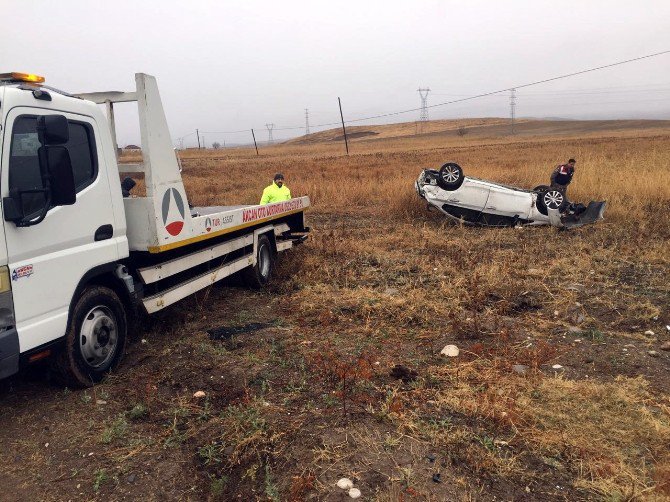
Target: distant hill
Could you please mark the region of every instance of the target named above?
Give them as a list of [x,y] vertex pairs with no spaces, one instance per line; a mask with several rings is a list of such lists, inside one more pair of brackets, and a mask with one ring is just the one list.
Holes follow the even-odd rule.
[[[492,137],[509,135],[511,131],[509,118],[479,118],[477,119],[463,119],[431,121],[422,124],[415,122],[382,125],[354,126],[347,127],[348,139],[354,141],[372,141],[380,139],[396,138],[414,136],[418,134],[434,136],[461,136]],[[608,131],[670,129],[670,120],[594,120],[542,119],[523,118],[515,120],[515,135],[559,135],[584,134]],[[342,128],[334,128],[303,136],[282,142],[287,145],[303,145],[315,143],[324,143],[343,140]]]

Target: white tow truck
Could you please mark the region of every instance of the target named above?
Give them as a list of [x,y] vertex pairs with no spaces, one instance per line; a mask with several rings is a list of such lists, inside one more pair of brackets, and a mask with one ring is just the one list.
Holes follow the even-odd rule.
[[[0,74],[0,184],[3,217],[0,233],[0,379],[16,373],[25,364],[49,357],[68,385],[92,386],[118,365],[124,353],[130,320],[140,308],[151,314],[239,271],[252,286],[261,287],[269,281],[276,253],[287,250],[307,237],[303,214],[311,203],[307,196],[260,206],[190,207],[154,76],[136,74],[134,92],[104,92],[73,95],[45,86],[43,77],[29,74]],[[139,114],[142,160],[141,164],[119,164],[114,118],[114,103],[136,101]],[[120,180],[122,173],[142,173],[146,188],[146,196],[130,196],[122,191]]]

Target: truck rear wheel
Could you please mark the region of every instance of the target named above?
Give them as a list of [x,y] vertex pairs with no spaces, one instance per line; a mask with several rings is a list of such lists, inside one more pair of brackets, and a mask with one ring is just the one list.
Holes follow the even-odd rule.
[[85,290],[76,302],[71,314],[65,339],[65,346],[55,359],[56,369],[65,384],[76,387],[89,387],[100,381],[108,373],[117,367],[124,354],[127,336],[127,322],[124,307],[116,293],[107,287],[95,286]]
[[242,274],[245,284],[250,287],[256,289],[260,289],[269,283],[274,265],[274,251],[269,239],[266,235],[262,235],[258,238],[256,253],[256,262],[254,266],[245,268]]

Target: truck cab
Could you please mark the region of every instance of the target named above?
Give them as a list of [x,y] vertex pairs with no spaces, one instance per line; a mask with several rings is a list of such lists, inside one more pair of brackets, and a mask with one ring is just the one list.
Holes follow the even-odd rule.
[[[0,196],[2,200],[2,223],[0,227],[0,379],[17,372],[21,365],[50,356],[66,383],[81,386],[93,384],[118,365],[123,355],[129,320],[137,307],[151,314],[232,273],[246,270],[261,286],[270,270],[264,261],[304,240],[303,211],[310,205],[307,196],[268,206],[241,206],[190,209],[154,77],[137,73],[135,91],[72,95],[43,85],[44,79],[34,75],[12,73],[0,75]],[[136,100],[139,110],[143,163],[124,167],[118,163],[113,103]],[[120,182],[121,172],[142,172],[147,194],[141,197],[123,197]]]

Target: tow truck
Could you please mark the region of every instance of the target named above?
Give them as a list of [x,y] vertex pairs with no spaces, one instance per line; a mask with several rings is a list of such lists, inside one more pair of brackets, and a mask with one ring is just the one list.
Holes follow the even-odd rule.
[[[130,322],[138,312],[154,313],[233,274],[240,273],[252,287],[263,287],[270,279],[276,254],[304,241],[309,231],[303,216],[311,201],[305,196],[265,205],[192,207],[186,194],[155,77],[141,73],[135,74],[135,91],[70,94],[45,85],[45,78],[34,74],[0,73],[0,187],[2,202],[0,261],[0,379],[16,373],[25,365],[48,357],[66,385],[83,387],[95,384],[118,366],[125,352]],[[127,102],[137,102],[141,140],[142,163],[120,163],[113,105]],[[137,197],[121,189],[121,176],[143,176],[147,194]]]

